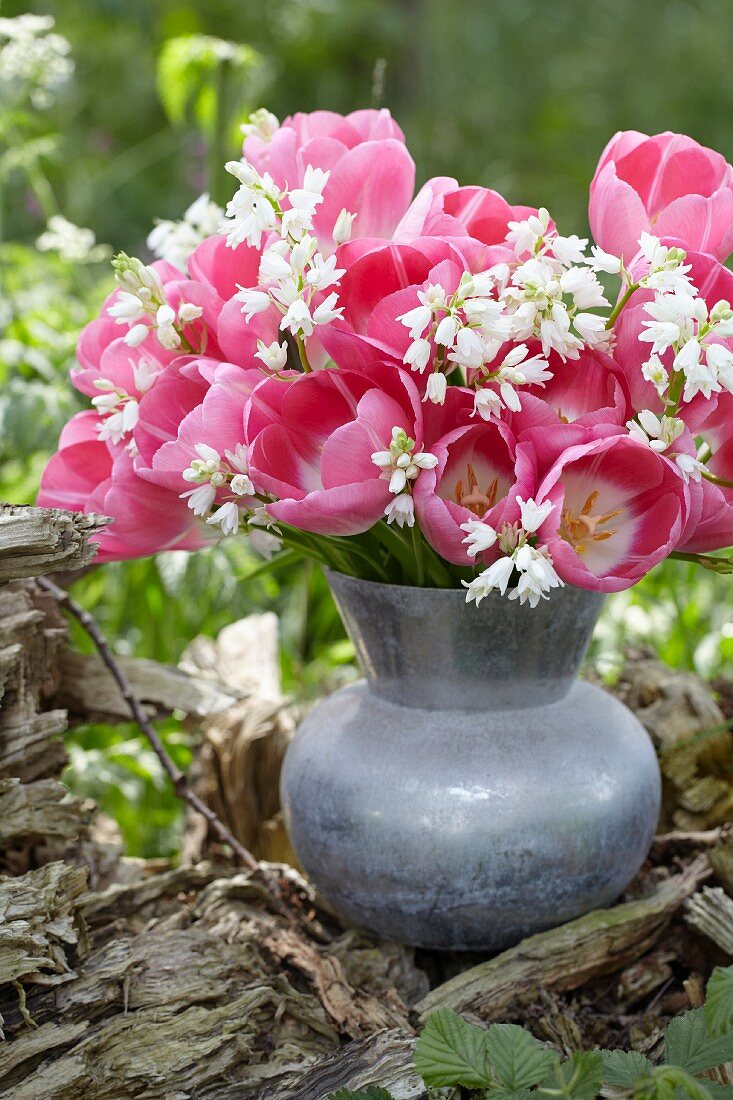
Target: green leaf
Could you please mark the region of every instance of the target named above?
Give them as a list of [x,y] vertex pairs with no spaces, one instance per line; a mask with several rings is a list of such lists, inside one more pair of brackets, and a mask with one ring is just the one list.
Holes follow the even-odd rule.
[[215,75],[224,63],[236,77],[239,95],[245,103],[262,82],[265,65],[263,56],[248,45],[235,43],[204,35],[185,35],[167,39],[159,54],[157,69],[157,88],[164,110],[173,124],[179,126],[194,119],[206,132],[211,125],[216,107]]
[[717,1036],[733,1031],[733,966],[715,968],[708,982],[705,1009],[706,1023],[710,1034]]
[[603,1082],[609,1085],[627,1088],[631,1087],[637,1078],[652,1070],[652,1063],[640,1052],[632,1051],[628,1052],[620,1050],[599,1050],[603,1065]]
[[637,1081],[634,1093],[637,1100],[675,1100],[682,1094],[693,1100],[711,1100],[712,1095],[706,1087],[708,1083],[700,1080],[679,1066],[663,1065],[654,1068],[650,1073]]
[[704,1081],[706,1089],[715,1100],[733,1100],[733,1085],[729,1084],[723,1084],[716,1082],[706,1080]]
[[559,1089],[564,1096],[578,1100],[595,1100],[599,1092],[603,1076],[604,1064],[600,1053],[596,1051],[575,1052],[571,1058],[556,1067],[554,1076],[547,1078],[544,1088]]
[[707,1026],[705,1009],[697,1008],[671,1021],[665,1032],[666,1050],[666,1061],[668,1065],[678,1066],[693,1074],[718,1066],[733,1059],[733,1031],[723,1035],[711,1034]]
[[549,1050],[522,1027],[512,1024],[494,1024],[487,1031],[487,1044],[492,1066],[502,1085],[511,1090],[522,1090],[538,1084],[545,1079],[550,1071],[558,1062],[558,1057],[553,1051]]
[[447,1009],[440,1009],[429,1017],[415,1048],[414,1063],[417,1071],[429,1086],[443,1086],[460,1085],[471,1088],[489,1087],[493,1083],[490,1075],[487,1040],[488,1031],[469,1024],[459,1016]]
[[345,1088],[331,1094],[327,1100],[393,1100],[391,1093],[381,1087],[373,1086],[369,1086],[356,1092],[351,1091]]

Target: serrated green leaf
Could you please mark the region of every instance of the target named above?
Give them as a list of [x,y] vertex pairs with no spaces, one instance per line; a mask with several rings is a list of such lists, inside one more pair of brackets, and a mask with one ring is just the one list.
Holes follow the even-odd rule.
[[733,1059],[733,1031],[723,1035],[714,1035],[709,1032],[704,1008],[697,1008],[671,1021],[665,1032],[667,1064],[680,1067],[692,1074],[696,1074],[708,1069],[716,1067]]
[[490,1087],[493,1083],[490,1073],[486,1030],[469,1024],[459,1016],[447,1009],[440,1009],[429,1017],[415,1048],[414,1059],[415,1068],[427,1084],[438,1087],[456,1085],[472,1088]]
[[704,1081],[706,1089],[715,1100],[733,1100],[733,1085],[728,1085],[706,1080]]
[[637,1051],[607,1050],[599,1050],[603,1065],[603,1082],[609,1085],[627,1088],[632,1086],[636,1079],[652,1070],[652,1063],[644,1055]]
[[595,1051],[575,1052],[570,1059],[559,1064],[555,1069],[554,1075],[547,1079],[547,1087],[560,1090],[563,1096],[577,1100],[595,1100],[599,1092],[603,1076],[603,1060],[599,1052]]
[[502,1087],[486,1089],[483,1095],[483,1100],[536,1100],[536,1092],[529,1089],[513,1090]]
[[708,982],[705,1009],[706,1021],[709,1033],[715,1036],[723,1035],[733,1030],[733,966],[715,968]]
[[329,1096],[328,1100],[393,1100],[392,1094],[383,1088],[375,1086],[369,1086],[356,1092],[343,1088]]
[[684,1094],[692,1100],[711,1100],[712,1095],[706,1087],[710,1082],[700,1080],[679,1066],[673,1065],[663,1065],[653,1068],[650,1073],[637,1081],[634,1091],[637,1100],[675,1100]]
[[545,1079],[550,1071],[559,1061],[557,1055],[546,1047],[522,1027],[512,1024],[494,1024],[488,1029],[487,1036],[488,1052],[494,1072],[503,1086],[510,1090],[522,1090],[538,1084]]

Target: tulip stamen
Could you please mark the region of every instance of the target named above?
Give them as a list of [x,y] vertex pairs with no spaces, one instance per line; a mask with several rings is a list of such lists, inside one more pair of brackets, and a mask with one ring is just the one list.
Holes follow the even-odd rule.
[[498,493],[499,480],[496,476],[483,493],[480,489],[475,471],[471,463],[466,463],[467,475],[467,488],[462,479],[457,482],[455,490],[455,499],[458,504],[468,509],[481,519],[488,510],[495,505]]
[[594,490],[587,497],[579,514],[574,515],[570,508],[563,508],[559,533],[564,540],[571,544],[577,553],[581,555],[586,553],[589,541],[596,542],[606,541],[616,533],[616,527],[609,530],[598,530],[613,519],[622,514],[622,509],[617,509],[601,515],[594,515],[593,511],[599,496],[598,490]]

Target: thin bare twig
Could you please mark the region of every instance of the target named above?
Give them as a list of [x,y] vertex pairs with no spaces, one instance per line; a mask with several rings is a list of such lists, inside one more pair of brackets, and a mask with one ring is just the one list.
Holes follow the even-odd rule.
[[147,716],[140,702],[135,695],[125,672],[114,656],[94,617],[75,600],[69,593],[45,576],[39,576],[36,583],[47,592],[79,622],[92,640],[102,660],[115,680],[135,722],[149,742],[164,770],[170,779],[176,795],[194,810],[205,818],[221,841],[229,845],[239,862],[262,880],[279,912],[290,920],[294,917],[287,907],[278,882],[235,837],[210,807],[200,799],[190,787],[185,773],[180,770],[169,755],[157,731]]

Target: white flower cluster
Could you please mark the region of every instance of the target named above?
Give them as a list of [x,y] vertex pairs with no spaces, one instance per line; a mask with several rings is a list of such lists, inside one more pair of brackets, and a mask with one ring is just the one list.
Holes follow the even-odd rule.
[[[258,287],[252,288],[240,287],[235,297],[243,303],[242,310],[248,323],[253,316],[274,306],[282,315],[279,326],[280,330],[301,338],[310,337],[316,327],[341,317],[342,309],[337,307],[338,295],[333,291],[315,305],[315,298],[339,283],[345,269],[337,269],[335,255],[325,259],[319,251],[316,237],[306,234],[297,243],[291,244],[285,240],[277,240],[263,252],[259,268]],[[257,355],[269,370],[279,370],[284,366],[287,356],[287,345],[274,343],[268,347],[260,341]]]
[[705,469],[705,465],[695,457],[686,453],[676,453],[671,450],[673,444],[685,430],[685,424],[680,418],[664,415],[660,417],[650,410],[646,409],[639,412],[635,420],[628,421],[626,426],[631,436],[660,454],[668,452],[668,457],[673,458],[685,481],[692,479],[699,482]]
[[240,126],[240,130],[245,138],[255,136],[268,143],[280,126],[279,118],[265,108],[259,108],[250,114],[248,122]]
[[606,318],[586,311],[609,306],[595,270],[608,270],[613,258],[595,248],[590,259],[584,253],[589,242],[574,235],[562,236],[552,227],[549,212],[543,208],[523,221],[508,223],[507,243],[514,248],[517,265],[498,265],[494,268],[499,284],[499,297],[512,321],[511,338],[515,340],[540,339],[545,356],[553,349],[563,359],[577,359],[583,346],[608,350],[611,345],[611,334],[606,328]]
[[[227,206],[225,224],[228,246],[235,247],[243,242],[259,249],[264,235],[272,235],[273,240],[262,254],[257,287],[251,288],[239,287],[238,299],[243,302],[242,311],[248,323],[254,315],[274,306],[283,315],[279,328],[301,341],[311,336],[316,326],[327,324],[342,316],[342,309],[337,306],[338,295],[333,291],[317,303],[315,298],[338,283],[345,269],[337,269],[335,257],[324,258],[313,232],[313,218],[318,206],[323,202],[323,194],[330,172],[307,165],[301,189],[280,190],[268,173],[261,174],[246,161],[228,162],[226,167],[240,182],[240,188]],[[258,356],[269,370],[277,371],[283,367],[287,358],[287,346],[283,344],[259,345]],[[344,209],[339,216],[334,232],[334,238],[337,244],[349,239],[353,215]],[[268,117],[251,123],[262,137],[262,127],[268,133],[273,123]]]
[[384,513],[388,524],[396,522],[400,528],[406,526],[413,527],[415,522],[414,507],[411,487],[422,469],[434,469],[438,461],[436,456],[428,452],[414,452],[416,443],[402,428],[394,426],[388,450],[373,452],[370,460],[382,470],[382,478],[389,480],[389,489],[394,495],[385,508]]
[[123,340],[129,347],[137,347],[146,339],[151,330],[155,332],[158,342],[169,351],[184,347],[191,351],[190,344],[183,330],[203,315],[202,307],[181,301],[176,312],[167,302],[161,280],[154,268],[142,264],[140,260],[120,252],[113,262],[116,280],[121,290],[116,299],[107,309],[116,324],[129,326]]
[[502,303],[490,296],[497,290],[497,280],[492,272],[486,271],[473,275],[466,271],[462,276],[458,288],[451,294],[440,284],[429,284],[425,290],[418,292],[419,305],[396,318],[408,330],[412,341],[402,361],[413,370],[422,373],[430,366],[431,373],[428,382],[427,399],[440,404],[444,403],[447,385],[445,373],[459,366],[467,370],[477,369],[494,359],[502,343],[510,337],[511,326],[504,314]]
[[[102,392],[91,401],[102,418],[97,430],[101,439],[117,444],[132,432],[138,423],[139,413],[139,397],[148,392],[155,380],[156,374],[155,368],[148,360],[142,359],[136,364],[131,361],[137,396],[132,395],[108,379],[102,378],[95,380],[94,386]],[[126,447],[132,454],[136,453],[134,441],[130,440]]]
[[[465,273],[453,295],[437,283],[418,293],[419,305],[396,318],[410,331],[411,341],[402,361],[414,371],[431,370],[425,398],[439,404],[445,401],[448,374],[456,367],[476,372],[471,382],[477,390],[475,412],[486,419],[500,415],[504,407],[519,412],[522,403],[515,387],[543,383],[552,377],[545,357],[553,350],[564,360],[577,359],[583,346],[609,350],[613,339],[605,316],[587,311],[609,306],[595,271],[621,271],[621,261],[594,247],[590,259],[585,253],[588,242],[575,236],[561,237],[552,226],[549,213],[543,209],[522,222],[510,222],[506,242],[514,248],[516,262],[499,264],[477,274]],[[496,368],[492,366],[505,341],[520,342]],[[543,354],[530,356],[524,340],[539,339]]]
[[470,582],[462,582],[467,589],[466,602],[475,601],[477,605],[495,588],[504,596],[514,572],[518,575],[517,584],[507,592],[510,599],[518,599],[521,604],[528,602],[533,609],[541,599],[547,599],[551,590],[564,585],[554,568],[552,558],[547,547],[536,545],[536,533],[554,506],[549,500],[539,504],[530,498],[525,502],[519,495],[516,499],[520,509],[521,523],[505,523],[499,531],[479,519],[469,521],[460,528],[468,533],[464,542],[468,547],[467,553],[473,557],[497,544],[503,555]]
[[73,74],[75,66],[70,54],[71,48],[69,41],[59,33],[50,33],[56,23],[52,16],[24,14],[13,18],[0,18],[0,41],[5,40],[0,47],[0,84],[5,84],[9,89],[18,88],[22,94],[26,94],[35,108],[45,109],[53,105],[57,93]]
[[166,220],[158,220],[154,228],[147,237],[147,246],[157,258],[162,259],[186,273],[189,256],[204,239],[219,232],[224,211],[204,192],[186,210],[182,219],[178,221]]
[[[719,300],[709,311],[705,302],[697,296],[695,288],[689,284],[685,287],[657,293],[653,301],[645,304],[643,308],[651,319],[642,322],[643,331],[639,336],[640,341],[651,344],[651,358],[641,367],[644,377],[653,383],[661,397],[676,405],[680,399],[688,403],[699,393],[708,398],[724,389],[733,393],[733,353],[729,347],[719,341],[733,337],[733,311],[727,301]],[[659,357],[671,348],[674,354],[671,379]],[[684,378],[681,394],[673,394],[674,382]]]
[[[211,445],[200,443],[194,447],[198,456],[182,474],[183,478],[197,487],[180,494],[182,499],[187,499],[188,506],[197,516],[205,517],[208,524],[219,526],[224,536],[234,535],[239,531],[241,514],[240,509],[251,511],[253,502],[242,498],[253,498],[255,490],[249,475],[245,447],[240,443],[234,452],[226,450],[223,457]],[[220,489],[227,487],[233,498],[221,504],[213,513],[209,514]]]
[[76,263],[91,263],[107,260],[111,251],[108,245],[97,244],[94,232],[90,229],[77,226],[59,214],[49,217],[46,231],[39,236],[36,243],[38,250],[57,252],[62,259]]

